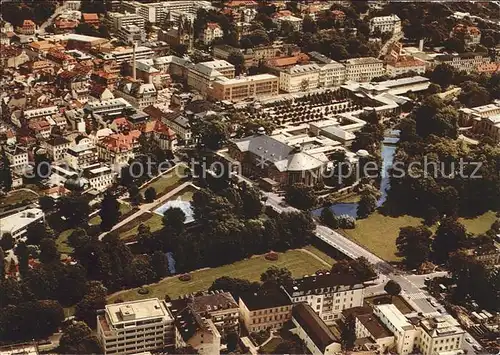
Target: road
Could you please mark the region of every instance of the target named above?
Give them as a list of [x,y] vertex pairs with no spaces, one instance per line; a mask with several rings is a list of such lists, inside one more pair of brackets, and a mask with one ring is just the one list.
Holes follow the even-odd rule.
[[[416,316],[419,312],[426,316],[432,317],[447,313],[445,308],[424,289],[425,278],[430,278],[447,275],[447,272],[437,272],[425,275],[416,275],[407,273],[397,269],[393,266],[361,246],[333,230],[317,223],[315,234],[318,238],[337,249],[350,258],[364,257],[372,264],[379,275],[376,285],[367,287],[366,292],[367,296],[382,294],[385,283],[389,280],[395,281],[400,285],[402,290],[401,294],[406,301],[415,309]],[[285,205],[283,197],[275,193],[263,192],[267,198],[266,205],[270,206],[278,212],[290,212],[298,210],[290,206]],[[465,337],[472,339],[471,343],[463,341],[463,348],[469,354],[474,354],[473,344],[479,345],[477,341],[466,331]]]

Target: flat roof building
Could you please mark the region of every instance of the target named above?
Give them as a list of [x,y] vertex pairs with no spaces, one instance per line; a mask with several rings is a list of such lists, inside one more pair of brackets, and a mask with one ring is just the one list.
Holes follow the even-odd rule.
[[25,210],[0,219],[0,236],[6,233],[10,233],[14,240],[18,240],[23,237],[26,233],[28,226],[34,223],[39,223],[44,222],[45,218],[45,214],[41,209],[37,208],[31,208]]
[[220,77],[213,82],[211,91],[209,92],[209,96],[217,100],[239,101],[249,98],[256,98],[274,96],[278,95],[279,91],[279,78],[270,74],[260,74],[251,76],[229,79],[225,77]]

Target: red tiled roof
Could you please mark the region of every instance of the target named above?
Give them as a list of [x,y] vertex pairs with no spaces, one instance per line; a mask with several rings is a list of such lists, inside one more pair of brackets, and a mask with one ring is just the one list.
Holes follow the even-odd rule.
[[228,7],[232,7],[251,6],[256,6],[259,4],[255,1],[251,0],[231,0],[233,1],[226,2],[224,5],[224,6]]
[[97,14],[95,13],[83,13],[82,16],[83,20],[86,21],[98,21],[99,19]]
[[210,22],[208,23],[207,24],[207,28],[209,28],[213,30],[214,29],[219,28],[220,30],[220,27],[218,23]]
[[133,130],[127,133],[116,133],[104,138],[101,143],[109,150],[114,151],[119,151],[128,150],[132,149],[134,144],[138,139],[141,134],[140,130]]
[[167,126],[160,120],[154,120],[152,121],[148,121],[142,128],[142,132],[146,134],[155,132],[158,133],[165,135],[170,139],[175,139],[175,132],[172,130]]

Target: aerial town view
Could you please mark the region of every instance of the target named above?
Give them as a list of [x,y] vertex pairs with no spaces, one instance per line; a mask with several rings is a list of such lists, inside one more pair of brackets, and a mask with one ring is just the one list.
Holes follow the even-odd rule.
[[159,354],[468,355],[479,354],[500,355],[500,1],[446,1],[132,0],[0,0],[0,355],[77,354]]

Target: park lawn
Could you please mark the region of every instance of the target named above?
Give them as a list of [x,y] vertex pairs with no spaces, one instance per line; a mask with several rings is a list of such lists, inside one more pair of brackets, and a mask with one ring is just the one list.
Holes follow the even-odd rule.
[[259,281],[261,274],[271,266],[284,267],[288,268],[294,277],[300,277],[308,274],[312,274],[320,269],[324,269],[324,264],[312,256],[300,250],[291,250],[284,253],[279,253],[279,259],[276,261],[267,261],[264,256],[258,256],[215,268],[191,272],[192,280],[185,282],[179,280],[177,276],[169,277],[164,279],[158,283],[145,287],[149,290],[148,294],[142,295],[137,292],[139,288],[128,290],[125,292],[112,295],[108,298],[108,304],[119,298],[124,301],[156,297],[163,299],[167,293],[172,299],[177,298],[182,295],[204,290],[208,289],[212,284],[215,279],[224,276],[245,279],[252,281]]
[[67,240],[69,236],[74,230],[75,229],[67,229],[60,233],[55,242],[58,250],[60,253],[67,254],[72,254],[74,250],[69,244],[68,246]]
[[336,263],[335,259],[330,256],[324,252],[312,245],[309,245],[303,248],[306,250],[317,256],[331,266]]
[[38,199],[38,195],[36,193],[26,190],[13,190],[5,196],[1,198],[0,204],[0,208],[11,205],[19,203],[25,200],[33,201]]
[[422,219],[406,215],[397,217],[385,216],[376,211],[366,219],[361,219],[356,221],[355,229],[343,230],[343,234],[369,250],[381,258],[387,261],[398,261],[401,259],[395,255],[396,251],[396,238],[398,237],[400,228],[408,226],[417,226],[422,223]]
[[481,215],[471,219],[463,218],[459,218],[459,220],[466,228],[468,232],[477,235],[482,234],[489,230],[496,219],[496,213],[493,211],[489,211]]
[[143,218],[137,218],[117,229],[117,234],[118,232],[120,238],[126,241],[130,241],[134,240],[138,232],[138,228],[140,224],[144,224],[150,227],[151,232],[154,232],[162,228],[163,225],[161,216],[153,212],[151,213],[146,212],[139,217]]
[[163,175],[162,175],[152,182],[148,184],[140,189],[140,193],[143,194],[147,188],[152,187],[154,188],[158,197],[163,195],[172,189],[180,183],[182,177],[181,174],[178,174],[184,166],[183,164],[181,167],[178,166],[171,171]]
[[[120,208],[121,216],[125,216],[124,215],[132,210],[132,208],[129,204],[125,203],[120,203],[119,210]],[[89,220],[89,224],[92,225],[99,225],[101,222],[101,218],[98,212],[96,215]]]

